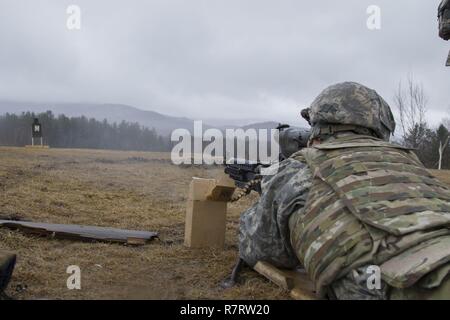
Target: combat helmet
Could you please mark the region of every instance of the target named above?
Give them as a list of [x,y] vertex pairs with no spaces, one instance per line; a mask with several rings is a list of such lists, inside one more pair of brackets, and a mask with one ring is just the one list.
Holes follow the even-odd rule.
[[442,1],[439,6],[438,10],[439,28],[439,35],[442,39],[446,40],[450,40],[450,0],[442,0]]
[[312,127],[312,138],[325,134],[330,134],[341,131],[356,131],[359,133],[369,133],[381,139],[388,141],[395,128],[395,121],[389,105],[385,101],[377,92],[360,84],[353,82],[345,82],[330,86],[323,91],[314,101],[309,108],[302,111],[302,116],[307,119]]

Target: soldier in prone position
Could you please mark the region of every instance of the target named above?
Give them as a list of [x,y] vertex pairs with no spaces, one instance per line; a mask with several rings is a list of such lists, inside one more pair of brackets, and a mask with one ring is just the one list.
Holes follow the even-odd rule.
[[[265,261],[282,268],[303,267],[314,282],[318,296],[339,299],[425,299],[450,298],[450,188],[433,177],[411,150],[388,142],[395,128],[395,122],[389,106],[375,91],[357,83],[347,82],[331,86],[322,92],[302,114],[311,123],[312,131],[308,148],[299,151],[280,163],[278,173],[264,178],[261,183],[262,194],[258,202],[241,216],[239,241],[240,259],[252,267],[259,261]],[[374,267],[381,271],[379,286],[368,285]]]

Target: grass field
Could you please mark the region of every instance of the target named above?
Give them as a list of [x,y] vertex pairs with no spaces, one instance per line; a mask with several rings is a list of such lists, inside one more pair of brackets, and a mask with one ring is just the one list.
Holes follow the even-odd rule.
[[[235,288],[224,290],[218,284],[229,274],[237,256],[237,231],[239,214],[254,201],[255,197],[251,197],[230,206],[227,224],[227,238],[225,250],[193,250],[183,247],[185,207],[189,182],[193,176],[202,177],[216,177],[222,173],[222,168],[177,167],[171,164],[168,153],[152,153],[54,149],[38,150],[19,148],[0,148],[0,186],[2,193],[0,200],[0,216],[16,215],[24,219],[41,222],[81,224],[153,231],[160,232],[160,239],[140,247],[132,247],[116,244],[90,243],[34,237],[5,229],[0,229],[0,248],[16,252],[18,256],[18,262],[7,294],[18,299],[90,299],[94,298],[167,299],[206,299],[215,298],[270,299],[289,298],[286,294],[252,271],[245,271],[242,285]],[[69,265],[78,265],[81,269],[81,290],[68,290],[66,284],[67,276],[66,270]]]
[[[18,256],[18,262],[7,294],[17,299],[104,299],[108,298],[155,299],[287,299],[288,295],[254,272],[247,270],[243,275],[243,282],[239,287],[223,290],[218,284],[229,274],[237,256],[237,233],[239,214],[255,200],[255,196],[248,197],[236,204],[230,204],[227,225],[227,237],[225,250],[193,250],[183,247],[185,207],[189,182],[193,176],[209,178],[220,176],[223,169],[219,167],[181,167],[172,165],[168,154],[152,153],[54,149],[40,150],[17,148],[0,148],[0,216],[18,216],[24,219],[41,222],[81,224],[153,231],[160,232],[160,239],[140,247],[130,247],[116,244],[90,243],[34,237],[5,229],[0,229],[0,248],[16,252]],[[66,286],[66,268],[70,265],[79,265],[82,273],[81,290],[68,290]],[[435,172],[440,178],[450,184],[449,171]]]

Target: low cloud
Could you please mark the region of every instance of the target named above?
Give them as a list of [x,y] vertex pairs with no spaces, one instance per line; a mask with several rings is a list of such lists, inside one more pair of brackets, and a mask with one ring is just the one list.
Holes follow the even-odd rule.
[[[399,80],[411,73],[422,82],[429,99],[429,122],[436,125],[450,107],[449,70],[443,66],[450,46],[437,37],[437,8],[439,1],[403,1],[381,0],[376,1],[354,0],[309,2],[292,0],[251,0],[239,1],[197,0],[107,1],[101,0],[49,1],[2,0],[0,6],[0,98],[13,100],[115,103],[122,103],[167,114],[202,119],[208,118],[274,120],[302,124],[299,115],[300,108],[308,105],[323,88],[338,81],[358,81],[375,89],[390,103]],[[82,9],[81,31],[69,31],[66,27],[66,8],[74,3]],[[370,31],[366,26],[367,7],[374,4],[381,8],[381,30]]]

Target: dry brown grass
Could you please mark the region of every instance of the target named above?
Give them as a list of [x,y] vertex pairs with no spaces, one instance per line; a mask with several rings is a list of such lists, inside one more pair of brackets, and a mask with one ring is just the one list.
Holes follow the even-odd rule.
[[[221,174],[222,168],[183,168],[171,165],[167,154],[84,150],[37,150],[17,148],[0,148],[0,215],[17,215],[29,220],[53,223],[72,223],[156,231],[160,232],[160,239],[142,247],[129,247],[115,244],[87,243],[31,237],[18,232],[0,229],[0,249],[12,250],[18,254],[18,260],[14,276],[7,293],[17,299],[43,298],[60,299],[96,299],[119,298],[152,299],[286,299],[288,295],[251,270],[245,272],[243,285],[225,290],[219,288],[219,282],[229,274],[237,255],[237,231],[239,214],[254,201],[256,197],[250,197],[230,206],[227,225],[227,240],[225,250],[191,250],[183,247],[185,204],[189,182],[193,176],[211,178]],[[66,286],[66,268],[70,265],[80,265],[82,272],[82,290],[68,290]],[[450,183],[450,171],[433,172],[442,180]]]
[[[0,202],[0,215],[15,215],[34,221],[54,223],[71,223],[155,231],[160,232],[160,239],[142,247],[130,247],[114,244],[88,243],[32,237],[19,232],[0,229],[0,248],[16,252],[19,259],[7,293],[16,299],[44,298],[57,299],[89,299],[124,298],[147,299],[267,299],[288,298],[286,294],[252,271],[245,271],[243,284],[235,288],[224,290],[219,288],[219,282],[229,274],[237,256],[237,236],[238,218],[241,211],[250,205],[254,197],[230,206],[227,227],[227,240],[225,250],[191,250],[183,247],[185,206],[188,185],[192,177],[215,177],[221,173],[221,168],[176,167],[171,164],[166,153],[154,153],[51,149],[47,150],[37,150],[17,148],[0,148],[0,188],[2,195]],[[82,290],[68,290],[66,286],[66,268],[70,265],[79,265],[82,272]]]

